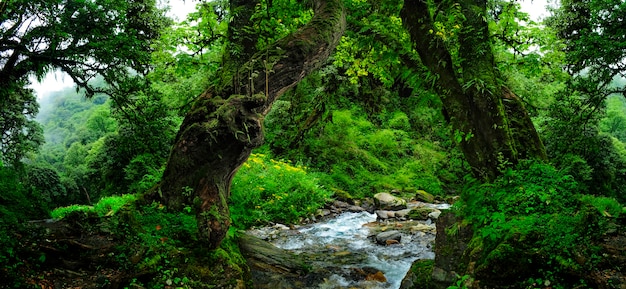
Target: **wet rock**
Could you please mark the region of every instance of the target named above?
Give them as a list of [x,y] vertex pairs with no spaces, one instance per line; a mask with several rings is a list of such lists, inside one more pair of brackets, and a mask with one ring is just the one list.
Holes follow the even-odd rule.
[[388,282],[384,274],[380,271],[376,272],[376,273],[368,275],[365,279],[367,281]]
[[247,262],[251,269],[258,269],[258,270],[285,274],[287,273],[299,275],[307,270],[300,257],[278,248],[270,243],[244,233],[239,239],[239,245],[242,255],[246,258]]
[[406,200],[402,199],[403,198],[396,197],[388,193],[379,193],[374,196],[374,201],[377,207],[382,210],[399,210],[407,208],[407,204]]
[[384,273],[377,269],[372,267],[365,267],[361,268],[353,268],[349,274],[348,278],[354,281],[361,281],[363,280],[368,281],[387,282],[387,278],[385,277]]
[[375,238],[376,242],[381,245],[386,245],[396,243],[392,241],[396,241],[398,244],[401,240],[401,234],[399,231],[395,230],[391,230],[391,231],[382,232],[376,235]]

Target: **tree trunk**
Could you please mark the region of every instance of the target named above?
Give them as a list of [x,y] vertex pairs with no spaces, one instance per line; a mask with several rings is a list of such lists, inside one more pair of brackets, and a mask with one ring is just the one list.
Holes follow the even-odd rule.
[[516,163],[520,160],[528,158],[546,159],[545,149],[526,110],[518,97],[499,83],[486,20],[486,1],[463,0],[459,2],[465,19],[459,35],[459,56],[461,69],[454,69],[452,56],[441,39],[432,31],[437,31],[427,3],[421,0],[405,0],[401,13],[402,20],[409,33],[422,62],[436,77],[436,89],[442,99],[443,104],[455,132],[455,136],[475,176],[486,181],[493,180],[500,172],[501,167]]
[[287,90],[295,85],[304,77],[323,63],[337,44],[345,28],[345,18],[342,2],[338,0],[319,0],[314,2],[315,17],[304,27],[293,34],[280,40],[265,51],[257,53],[236,72],[226,70],[221,77],[223,85],[206,91],[198,98],[183,122],[178,133],[160,184],[147,196],[147,200],[157,200],[175,210],[179,210],[187,206],[193,208],[197,214],[198,225],[201,237],[207,240],[210,248],[216,248],[222,241],[230,225],[230,218],[227,203],[230,196],[231,181],[238,168],[246,161],[252,149],[261,145],[263,141],[262,122],[275,100]]

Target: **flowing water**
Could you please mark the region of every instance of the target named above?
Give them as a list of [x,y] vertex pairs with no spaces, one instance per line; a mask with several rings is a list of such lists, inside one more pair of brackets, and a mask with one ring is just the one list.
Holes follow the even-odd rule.
[[[434,259],[433,249],[435,234],[434,224],[430,220],[424,221],[390,222],[378,222],[375,214],[371,214],[367,212],[344,213],[325,221],[290,230],[279,230],[268,228],[257,229],[249,233],[269,241],[278,247],[305,256],[310,263],[318,267],[328,268],[332,272],[331,277],[325,279],[317,288],[390,288],[395,289],[399,288],[402,280],[416,259]],[[387,246],[377,244],[372,236],[379,232],[388,230],[397,230],[401,232],[402,236],[400,243]],[[379,270],[387,280],[381,282],[379,278],[373,278]],[[448,205],[438,205],[440,209],[445,209]]]

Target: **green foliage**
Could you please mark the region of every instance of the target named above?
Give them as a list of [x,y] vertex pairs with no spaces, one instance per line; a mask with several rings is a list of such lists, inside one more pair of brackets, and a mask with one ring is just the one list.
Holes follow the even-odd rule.
[[161,95],[156,91],[146,87],[147,82],[135,82],[131,98],[126,100],[98,97],[88,101],[82,100],[83,95],[66,91],[58,95],[50,96],[46,103],[46,111],[40,116],[40,120],[45,126],[47,143],[34,159],[37,163],[48,164],[57,170],[62,183],[66,188],[67,201],[55,204],[64,205],[71,203],[87,203],[106,195],[142,192],[154,185],[160,178],[175,130],[178,121],[166,105]]
[[615,198],[622,202],[626,201],[625,181],[626,167],[626,153],[623,143],[608,134],[600,132],[604,99],[603,91],[588,88],[593,84],[585,83],[585,79],[575,79],[568,87],[555,95],[557,101],[549,106],[547,117],[542,124],[542,130],[547,151],[556,166],[575,177],[583,186],[587,193]]
[[[468,250],[475,256],[481,256],[476,266],[477,270],[487,274],[495,273],[501,268],[509,268],[489,277],[490,282],[508,284],[520,284],[529,278],[542,278],[560,286],[556,288],[570,288],[579,282],[568,277],[572,272],[583,272],[594,267],[597,261],[594,257],[597,251],[593,244],[601,239],[610,220],[604,216],[618,216],[621,212],[621,206],[614,199],[600,198],[587,195],[583,195],[579,184],[571,177],[549,165],[531,162],[523,162],[514,169],[508,169],[492,184],[470,183],[462,195],[462,201],[459,205],[460,213],[469,223],[474,225],[475,233]],[[512,260],[517,263],[513,267]]]
[[[624,73],[624,68],[621,64],[626,55],[626,43],[622,40],[626,32],[621,15],[626,11],[626,5],[620,1],[608,1],[602,0],[580,1],[565,0],[560,3],[559,7],[552,9],[553,15],[547,19],[547,24],[555,29],[559,38],[564,42],[569,73],[590,75],[594,83],[598,82],[600,87],[604,87],[613,82],[615,76]],[[616,91],[622,92],[625,87],[621,86]]]
[[599,197],[588,195],[582,195],[580,200],[584,203],[590,204],[594,207],[605,216],[610,217],[618,217],[625,212],[623,212],[623,206],[617,201],[613,198],[603,197]]
[[38,112],[39,107],[32,89],[23,88],[28,83],[23,80],[8,85],[3,84],[4,80],[0,82],[0,160],[9,165],[18,165],[21,160],[29,153],[37,151],[39,147],[43,142],[42,128],[34,119]]
[[0,272],[0,277],[8,288],[20,288],[24,285],[15,277],[19,275],[20,266],[27,262],[25,258],[28,252],[24,253],[24,246],[20,242],[21,234],[27,234],[24,228],[24,223],[31,219],[43,218],[47,217],[47,208],[43,207],[39,207],[42,203],[38,197],[32,194],[21,180],[20,172],[11,167],[5,167],[0,160],[0,267],[4,268]]
[[118,211],[123,207],[134,202],[136,199],[136,195],[127,194],[126,195],[105,197],[98,201],[94,206],[80,205],[72,205],[64,207],[60,207],[55,209],[51,212],[51,217],[57,219],[61,219],[65,217],[74,212],[78,212],[93,213],[100,217],[111,215],[115,214]]
[[607,110],[604,116],[600,121],[599,126],[601,131],[606,133],[616,138],[622,142],[626,142],[626,105],[624,101],[623,97],[617,95],[613,95],[608,97],[607,102]]
[[229,277],[233,275],[240,277],[247,268],[244,260],[239,251],[234,230],[229,231],[226,238],[216,250],[209,250],[203,246],[204,240],[199,240],[196,216],[191,210],[173,211],[163,205],[155,203],[132,206],[126,206],[103,225],[117,238],[123,240],[118,247],[115,256],[115,262],[119,268],[124,268],[130,272],[141,272],[142,277],[131,282],[149,288],[170,288],[174,286],[178,288],[223,288],[228,283],[234,281]]
[[[0,67],[0,87],[4,88],[6,84],[23,78],[33,73],[38,79],[42,79],[49,70],[58,69],[68,73],[79,87],[86,88],[91,95],[98,90],[87,82],[97,75],[104,77],[108,83],[115,83],[122,77],[129,74],[129,68],[138,73],[145,73],[149,68],[151,45],[152,41],[159,36],[160,30],[169,23],[164,16],[164,11],[157,8],[157,3],[153,0],[137,0],[129,1],[113,0],[96,2],[88,1],[69,2],[61,0],[38,0],[34,1],[17,0],[3,2],[0,22],[3,28],[0,32],[0,38],[13,40],[0,42],[0,51],[12,50],[11,54],[2,54],[2,67]],[[21,46],[15,47],[13,41],[19,42]],[[6,100],[2,94],[2,103]]]
[[279,222],[289,224],[294,224],[315,213],[318,208],[322,207],[331,195],[329,191],[319,185],[315,175],[307,172],[305,167],[291,165],[281,161],[277,161],[264,154],[252,154],[234,178],[231,190],[230,208],[234,225],[241,228],[247,228],[254,225],[262,225],[271,222]]
[[313,156],[310,161],[312,165],[328,173],[321,179],[333,187],[349,192],[357,197],[369,196],[382,190],[397,189],[405,189],[409,190],[422,189],[434,194],[443,194],[443,185],[438,177],[444,174],[443,164],[446,157],[442,152],[442,148],[431,142],[417,140],[413,139],[410,130],[411,126],[405,113],[398,111],[385,115],[380,115],[381,125],[376,125],[368,120],[357,110],[337,110],[332,113],[332,122],[324,124],[323,133],[314,138],[308,138],[304,140],[306,149],[309,155]]
[[455,285],[450,286],[446,289],[464,289],[469,288],[466,286],[466,282],[472,281],[471,280],[469,275],[465,275],[463,276],[459,276],[458,280],[455,283]]

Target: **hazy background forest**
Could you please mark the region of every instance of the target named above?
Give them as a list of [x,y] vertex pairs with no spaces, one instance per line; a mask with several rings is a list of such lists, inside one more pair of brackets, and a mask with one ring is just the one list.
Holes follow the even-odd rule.
[[[458,145],[472,136],[452,127],[436,86],[438,77],[423,64],[399,15],[403,1],[345,0],[347,29],[328,61],[277,100],[264,120],[265,142],[254,151],[233,179],[229,204],[233,228],[241,229],[274,223],[297,224],[334,199],[349,201],[369,199],[378,192],[397,190],[407,197],[423,190],[443,201],[460,195],[456,210],[482,235],[484,251],[497,251],[503,243],[513,246],[508,256],[518,254],[519,234],[528,236],[526,245],[544,254],[553,270],[541,269],[533,277],[562,283],[564,288],[589,281],[564,277],[602,262],[593,248],[580,249],[583,243],[594,243],[615,222],[622,222],[626,197],[626,78],[624,71],[626,4],[622,1],[563,1],[547,11],[542,23],[531,20],[516,1],[489,0],[486,17],[499,82],[520,97],[545,147],[548,160],[500,161],[498,177],[487,182],[474,175]],[[96,69],[88,65],[77,70],[56,62],[35,64],[20,75],[9,67],[14,42],[12,12],[29,1],[9,0],[0,4],[0,63],[2,67],[0,122],[3,131],[0,160],[0,265],[6,268],[1,274],[24,283],[24,268],[46,260],[25,261],[24,246],[16,236],[26,221],[62,217],[77,209],[105,215],[131,201],[160,183],[178,130],[198,95],[218,83],[225,51],[232,48],[228,34],[232,10],[226,1],[193,2],[197,8],[180,22],[161,17],[154,1],[136,1],[155,8],[142,10],[145,27],[156,30],[136,45],[143,48],[143,55],[133,55],[114,42],[98,45],[97,37],[108,37],[106,31],[92,30],[94,49],[106,50],[101,57],[90,55],[72,61],[102,62],[125,57],[130,61],[113,61]],[[312,10],[296,0],[259,1],[252,9],[250,30],[258,36],[255,49],[262,52],[269,44],[305,25],[313,16]],[[465,48],[457,37],[464,24],[463,10],[453,1],[443,1],[444,5],[432,15],[436,29],[429,31],[456,57]],[[28,84],[57,69],[56,65],[81,76],[71,76],[79,87],[69,87],[38,99]],[[163,274],[166,248],[145,257],[140,270],[155,270]],[[161,232],[135,241],[151,243],[170,233],[180,237],[195,229],[182,226],[184,232]],[[73,1],[39,0],[31,2],[30,12]],[[181,223],[194,214],[171,211],[164,219]],[[594,256],[576,264],[577,252]],[[64,34],[79,27],[55,27]],[[151,224],[147,214],[137,218]],[[154,204],[144,210],[158,212]],[[491,255],[483,260],[500,260]],[[106,5],[121,5],[118,0]]]

